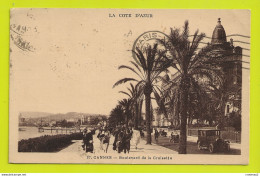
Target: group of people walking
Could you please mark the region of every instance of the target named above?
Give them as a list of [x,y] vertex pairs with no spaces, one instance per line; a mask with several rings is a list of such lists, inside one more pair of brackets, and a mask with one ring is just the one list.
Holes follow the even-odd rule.
[[[110,143],[113,142],[112,145],[112,149],[118,153],[129,153],[130,151],[131,146],[132,144],[136,150],[141,140],[144,136],[144,132],[141,130],[136,129],[128,128],[124,126],[118,126],[115,128],[110,128],[112,129],[106,128],[95,129],[91,130],[86,128],[83,131],[83,146],[82,144],[83,149],[87,152],[93,153],[94,151],[94,146],[93,137],[97,130],[98,130],[97,136],[96,136],[100,142],[99,143],[99,149],[105,153],[107,153],[109,148]],[[158,143],[159,136],[166,137],[168,133],[163,130],[158,131],[155,127],[154,132],[154,134],[155,142]],[[179,134],[175,132],[171,132],[170,136],[169,137],[169,142],[172,143],[178,143],[179,141]],[[114,140],[112,142],[111,139],[113,136]]]
[[[100,151],[104,151],[107,154],[110,142],[112,136],[114,137],[113,146],[112,144],[113,148],[112,149],[118,153],[124,152],[125,153],[129,153],[131,144],[135,146],[135,149],[137,149],[139,142],[140,144],[141,137],[145,134],[143,134],[142,130],[135,130],[121,126],[117,126],[117,127],[113,129],[103,128],[98,129],[99,133],[98,131],[97,138],[98,138],[100,142],[100,146],[99,147]],[[91,130],[85,129],[84,128],[83,135],[83,144],[82,146],[85,151],[93,153],[94,151],[93,139],[93,135],[95,134],[96,129]]]
[[129,153],[130,149],[130,142],[132,137],[133,131],[130,129],[126,128],[122,128],[118,127],[114,132],[113,134],[115,138],[114,141],[113,146],[113,150],[115,150],[119,153],[122,153],[120,152],[124,151],[124,153]]

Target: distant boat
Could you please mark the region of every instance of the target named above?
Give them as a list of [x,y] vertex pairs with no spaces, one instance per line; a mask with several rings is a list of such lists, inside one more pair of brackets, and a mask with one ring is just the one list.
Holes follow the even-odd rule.
[[24,128],[19,128],[19,131],[26,131],[26,129]]

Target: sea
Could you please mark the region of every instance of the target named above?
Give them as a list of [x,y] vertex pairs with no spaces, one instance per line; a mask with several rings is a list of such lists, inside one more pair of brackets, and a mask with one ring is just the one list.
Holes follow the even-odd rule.
[[50,135],[65,134],[71,134],[69,133],[64,132],[66,131],[61,132],[61,131],[60,129],[57,134],[56,130],[53,130],[51,133],[51,130],[45,130],[44,132],[40,132],[38,131],[38,127],[19,127],[19,141],[25,139],[33,138],[42,136],[46,135]]

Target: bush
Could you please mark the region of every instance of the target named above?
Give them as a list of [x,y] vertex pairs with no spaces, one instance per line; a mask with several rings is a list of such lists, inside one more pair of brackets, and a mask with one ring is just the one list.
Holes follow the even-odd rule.
[[47,135],[35,138],[31,138],[26,140],[22,140],[18,142],[18,152],[56,152],[69,145],[72,143],[72,140],[81,140],[83,137],[82,133],[73,133],[69,135],[62,134],[58,135],[51,135],[53,136]]
[[83,138],[83,133],[74,133],[70,134],[71,141],[72,140],[82,140]]

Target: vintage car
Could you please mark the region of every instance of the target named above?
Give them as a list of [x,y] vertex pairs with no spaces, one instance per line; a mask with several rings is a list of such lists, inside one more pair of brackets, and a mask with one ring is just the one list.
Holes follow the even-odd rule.
[[211,153],[225,151],[229,151],[230,149],[230,142],[227,140],[221,139],[220,132],[221,132],[220,130],[208,129],[204,129],[202,130],[198,130],[198,138],[197,143],[199,151],[200,150],[204,149],[208,149]]
[[168,128],[163,126],[164,127],[157,128],[157,129],[159,132],[160,136],[167,137]]
[[175,131],[173,131],[170,136],[170,138],[169,142],[178,143],[179,143],[179,134]]
[[166,137],[167,137],[167,132],[165,132],[164,130],[159,132],[161,136]]

